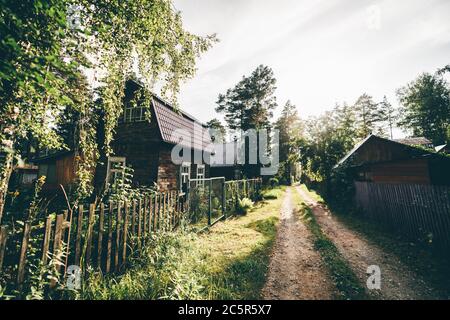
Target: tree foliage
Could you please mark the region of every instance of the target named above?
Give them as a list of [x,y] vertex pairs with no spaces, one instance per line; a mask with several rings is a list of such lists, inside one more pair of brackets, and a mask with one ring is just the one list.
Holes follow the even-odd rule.
[[272,69],[266,66],[260,65],[248,77],[244,76],[242,80],[233,88],[227,90],[226,94],[220,94],[217,103],[216,111],[225,114],[225,120],[228,126],[232,130],[241,130],[270,128],[270,120],[273,115],[273,110],[277,105],[274,93],[276,89],[276,81]]
[[280,169],[278,173],[279,179],[283,182],[289,183],[291,178],[292,170],[292,166],[299,161],[299,152],[298,148],[299,140],[303,138],[303,125],[300,120],[296,106],[289,101],[287,101],[283,108],[280,116],[275,124],[275,129],[279,131],[279,155]]
[[[163,94],[174,102],[181,83],[195,73],[196,58],[210,47],[216,39],[214,35],[205,37],[198,36],[186,31],[183,27],[180,13],[174,9],[171,0],[142,0],[128,1],[112,0],[27,0],[21,1],[1,0],[0,30],[1,34],[0,48],[2,55],[0,66],[0,100],[1,104],[0,123],[1,152],[7,156],[2,158],[0,195],[5,193],[14,158],[22,155],[18,145],[18,138],[31,136],[40,148],[60,149],[67,147],[61,133],[68,124],[76,123],[79,194],[86,195],[92,193],[92,175],[100,150],[108,154],[112,152],[110,146],[118,120],[123,111],[124,86],[127,79],[136,73],[149,92],[158,84]],[[97,132],[99,116],[103,122],[103,145],[98,145]]]
[[411,131],[416,136],[424,136],[432,140],[435,145],[442,144],[448,141],[450,137],[449,133],[450,129],[450,85],[443,77],[441,73],[433,74],[427,73],[423,73],[416,79],[398,90],[397,94],[402,105],[400,116],[399,126]]

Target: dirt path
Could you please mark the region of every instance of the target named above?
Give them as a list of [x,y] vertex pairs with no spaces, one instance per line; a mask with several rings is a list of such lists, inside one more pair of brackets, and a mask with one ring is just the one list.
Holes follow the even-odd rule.
[[294,205],[292,199],[292,190],[288,187],[281,210],[281,221],[277,234],[277,238],[272,255],[267,282],[262,292],[263,299],[272,299],[293,300],[332,299],[335,295],[335,289],[327,273],[325,266],[322,265],[321,257],[313,248],[311,235],[305,226],[296,217],[294,213]]
[[376,299],[398,299],[402,300],[413,299],[439,299],[439,294],[422,279],[421,279],[395,256],[385,252],[379,247],[367,241],[361,234],[349,229],[335,218],[330,211],[326,209],[301,188],[297,186],[297,190],[306,203],[311,207],[323,231],[335,244],[340,252],[348,261],[365,288],[368,275],[366,273],[367,267],[373,265],[378,265],[381,270],[381,290],[367,290],[369,295]]

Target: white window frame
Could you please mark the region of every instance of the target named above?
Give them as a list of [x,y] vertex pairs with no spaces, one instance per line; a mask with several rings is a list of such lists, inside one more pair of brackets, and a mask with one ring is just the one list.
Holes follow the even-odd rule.
[[[107,173],[106,182],[107,186],[108,186],[114,183],[114,182],[117,178],[118,174],[122,174],[122,178],[124,175],[124,169],[116,169],[112,167],[113,162],[114,163],[120,163],[124,168],[126,165],[126,157],[108,157]],[[110,181],[112,176],[114,176],[114,180]]]
[[[196,182],[197,187],[198,186],[199,186],[203,187],[204,185],[205,173],[206,173],[205,169],[205,165],[203,164],[199,165],[197,165],[196,179],[201,179]],[[202,172],[199,172],[200,171]]]
[[[139,106],[127,105],[124,107],[123,122],[125,123],[138,122],[142,122],[146,120],[144,106]],[[134,110],[140,110],[136,112],[139,114],[138,115],[134,115]]]
[[[184,182],[188,184],[189,184],[191,169],[191,163],[187,162],[183,162],[180,167],[180,191],[182,191],[183,183]],[[186,168],[188,169],[187,172],[186,172],[182,169]],[[186,181],[183,180],[187,179],[186,180]],[[189,188],[189,185],[188,186]]]

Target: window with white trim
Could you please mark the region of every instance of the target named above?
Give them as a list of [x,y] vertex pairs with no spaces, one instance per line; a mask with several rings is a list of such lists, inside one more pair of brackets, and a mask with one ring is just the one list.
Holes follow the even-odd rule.
[[124,179],[124,172],[126,164],[126,158],[124,157],[109,157],[108,159],[107,174],[106,181],[108,185],[112,185],[113,184],[120,179]]
[[191,164],[189,163],[182,163],[180,170],[180,190],[184,192],[185,191],[187,191],[190,175],[190,170]]
[[145,108],[142,106],[135,105],[131,104],[129,104],[125,106],[124,110],[123,119],[122,119],[124,123],[137,122],[141,122],[146,120],[145,112],[146,112]]
[[202,179],[201,181],[197,181],[197,186],[204,186],[204,182],[203,179],[205,179],[205,165],[197,165],[197,172],[196,179]]

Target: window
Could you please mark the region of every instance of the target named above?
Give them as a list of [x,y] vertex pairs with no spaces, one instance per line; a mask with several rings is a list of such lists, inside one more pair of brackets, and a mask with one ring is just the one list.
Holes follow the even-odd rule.
[[[196,178],[198,179],[205,179],[205,165],[197,165],[197,174]],[[204,186],[204,181],[202,180],[201,181],[197,181],[197,186]]]
[[107,174],[106,181],[108,185],[112,184],[118,180],[119,179],[123,179],[124,177],[124,173],[126,162],[126,158],[124,157],[109,157],[108,159]]
[[144,107],[131,104],[125,106],[124,110],[123,121],[124,123],[131,122],[141,122],[146,120],[145,113],[146,111]]
[[40,177],[45,176],[46,178],[45,182],[49,184],[56,184],[57,182],[56,169],[56,163],[52,162],[54,163],[43,164],[39,165],[39,169],[38,176]]
[[181,165],[180,172],[180,176],[181,174],[180,181],[180,189],[182,192],[186,192],[189,183],[190,171],[190,163],[184,163]]

